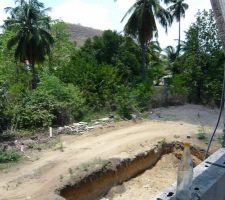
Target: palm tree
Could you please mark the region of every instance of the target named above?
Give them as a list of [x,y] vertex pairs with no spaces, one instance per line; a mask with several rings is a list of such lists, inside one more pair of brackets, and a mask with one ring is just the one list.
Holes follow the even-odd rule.
[[147,59],[149,76],[150,76],[152,80],[152,84],[158,85],[160,83],[160,79],[165,75],[165,64],[166,64],[161,54],[162,50],[160,46],[158,41],[150,41],[146,49],[146,57]]
[[166,32],[168,27],[172,22],[172,18],[169,12],[162,7],[159,0],[137,0],[133,5],[127,12],[123,18],[122,21],[128,16],[128,14],[132,13],[125,26],[124,29],[125,34],[129,35],[134,38],[138,41],[141,47],[142,55],[142,78],[145,79],[146,58],[145,56],[146,48],[148,43],[154,36],[157,37],[158,33],[156,22],[157,21],[165,28]]
[[165,0],[165,3],[172,3],[172,4],[168,9],[171,13],[173,19],[177,19],[176,20],[179,24],[179,31],[178,44],[178,48],[177,52],[179,55],[180,49],[181,33],[181,20],[182,16],[184,19],[185,15],[185,11],[188,9],[189,5],[184,2],[186,0]]
[[35,68],[35,65],[44,61],[46,57],[50,52],[51,46],[53,43],[53,39],[50,33],[50,17],[46,13],[50,8],[45,9],[44,4],[36,0],[15,0],[15,3],[17,3],[17,6],[13,8],[11,7],[5,8],[6,12],[9,12],[10,16],[4,22],[4,29],[11,30],[14,34],[8,41],[7,45],[9,49],[15,46],[15,59],[19,61],[28,65],[32,73],[32,89],[36,88],[38,81],[38,74]]
[[175,61],[177,57],[177,50],[172,46],[167,46],[164,51],[166,55],[168,61],[171,62],[171,63]]
[[174,68],[174,63],[178,56],[177,51],[177,49],[172,46],[167,46],[164,50],[164,56],[163,56],[167,63],[167,69],[173,74],[177,72],[177,70],[178,69]]

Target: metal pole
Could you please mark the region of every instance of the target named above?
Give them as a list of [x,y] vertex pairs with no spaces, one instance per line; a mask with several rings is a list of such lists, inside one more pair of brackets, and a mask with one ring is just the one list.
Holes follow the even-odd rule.
[[[223,0],[219,0],[220,7],[221,9],[222,17],[223,27],[225,24],[225,1]],[[222,146],[224,149],[225,145],[225,106],[224,104],[223,111],[223,139]],[[224,37],[225,32],[224,27],[223,28],[223,35]],[[223,104],[224,102],[224,97],[225,95],[223,91],[223,95],[224,94],[222,98],[223,98]],[[225,66],[224,68],[224,77],[225,75]],[[223,41],[223,46],[224,48],[224,43],[225,41]],[[225,38],[222,38],[222,39],[223,40]],[[225,49],[224,50],[225,52]],[[225,88],[224,89],[225,91]]]

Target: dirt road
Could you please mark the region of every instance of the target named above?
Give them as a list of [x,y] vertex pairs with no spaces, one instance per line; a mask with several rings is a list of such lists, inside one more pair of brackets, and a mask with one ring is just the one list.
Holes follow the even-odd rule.
[[[183,141],[186,136],[191,134],[193,139],[202,128],[206,132],[210,133],[215,123],[218,114],[218,110],[213,110],[205,108],[201,106],[185,105],[185,106],[156,109],[149,116],[150,120],[144,120],[137,122],[122,122],[115,124],[115,127],[101,129],[90,132],[80,136],[62,136],[64,151],[57,150],[57,151],[50,150],[40,153],[39,159],[32,161],[25,161],[0,172],[0,200],[19,200],[32,199],[45,200],[55,199],[54,192],[64,181],[65,174],[68,174],[68,170],[97,158],[106,159],[114,157],[128,157],[149,148],[159,141],[164,139],[172,141],[177,140]],[[205,146],[204,142],[194,139],[192,143],[198,143],[199,146]],[[218,147],[218,144],[213,147]]]

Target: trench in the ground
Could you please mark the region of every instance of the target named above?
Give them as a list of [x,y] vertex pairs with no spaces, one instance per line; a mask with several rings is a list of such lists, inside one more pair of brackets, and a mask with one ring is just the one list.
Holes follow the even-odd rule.
[[[111,159],[109,163],[103,167],[95,170],[90,173],[85,174],[85,176],[72,180],[57,191],[60,195],[62,197],[67,200],[95,200],[99,199],[120,200],[130,200],[143,199],[141,200],[149,199],[168,186],[175,181],[177,164],[182,155],[183,144],[178,142],[171,143],[167,143],[159,144],[154,148],[139,154],[132,158],[122,159]],[[204,158],[204,150],[193,146],[191,149],[194,165],[198,164]]]

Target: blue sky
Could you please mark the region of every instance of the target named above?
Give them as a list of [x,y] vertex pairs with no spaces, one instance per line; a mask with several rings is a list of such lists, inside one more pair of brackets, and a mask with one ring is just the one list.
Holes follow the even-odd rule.
[[[79,24],[103,30],[108,29],[117,30],[118,32],[122,31],[125,21],[124,23],[120,23],[123,16],[128,9],[136,0],[118,0],[115,3],[114,0],[42,0],[47,7],[52,7],[52,11],[49,13],[52,18],[57,19],[61,19],[67,22]],[[186,38],[185,37],[184,31],[187,30],[190,25],[195,19],[195,15],[199,9],[207,9],[211,8],[210,0],[186,0],[189,6],[185,19],[182,20],[182,39]],[[162,47],[166,47],[168,45],[174,45],[176,44],[175,40],[178,36],[178,24],[174,23],[172,27],[169,29],[168,34],[165,34],[165,31],[158,25],[159,33],[159,40]],[[14,0],[1,0],[0,11],[0,25],[6,17],[3,8],[9,6],[14,6]]]

